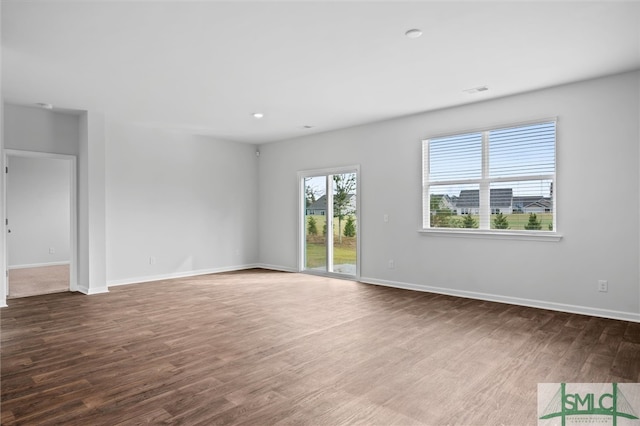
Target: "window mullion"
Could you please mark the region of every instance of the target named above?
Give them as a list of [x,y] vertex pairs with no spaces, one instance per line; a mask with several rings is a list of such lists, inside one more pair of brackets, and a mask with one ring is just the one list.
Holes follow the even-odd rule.
[[431,228],[430,216],[431,218],[430,203],[430,182],[429,175],[430,169],[429,146],[429,141],[425,141],[423,144],[423,165],[426,165],[426,167],[423,166],[423,228]]
[[479,229],[490,229],[490,197],[489,166],[489,132],[486,131],[482,133],[482,176],[479,189]]

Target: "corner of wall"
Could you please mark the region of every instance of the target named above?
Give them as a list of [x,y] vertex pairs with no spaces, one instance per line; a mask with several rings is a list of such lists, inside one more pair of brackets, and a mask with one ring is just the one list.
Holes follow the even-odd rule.
[[106,263],[105,178],[105,122],[103,114],[87,111],[80,117],[80,135],[78,181],[78,290],[86,294],[94,294],[106,291]]

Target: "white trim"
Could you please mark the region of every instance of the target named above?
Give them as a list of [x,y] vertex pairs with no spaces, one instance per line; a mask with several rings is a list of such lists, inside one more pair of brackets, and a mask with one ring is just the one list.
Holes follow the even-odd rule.
[[240,265],[224,267],[196,270],[172,273],[123,279],[117,280],[111,280],[107,281],[108,287],[133,284],[156,281],[204,275],[217,273],[237,271],[262,267],[257,264],[246,264],[244,265]]
[[554,122],[558,122],[558,115],[553,117],[549,117],[516,122],[512,122],[507,124],[498,124],[468,129],[459,130],[450,132],[432,135],[422,139],[424,140],[440,138],[473,133],[479,133],[487,131],[507,129],[512,128],[545,123]]
[[360,279],[356,279],[354,275],[347,274],[334,272],[328,272],[317,270],[311,269],[307,269],[299,273],[318,276],[328,278],[340,279],[343,280],[356,282],[360,282]]
[[[327,230],[325,244],[326,271],[333,271],[334,267],[333,257],[334,243],[334,201],[335,203],[334,189],[333,174],[326,174],[326,227]],[[338,229],[338,233],[340,233],[340,229]],[[356,196],[356,203],[357,201],[357,194]]]
[[305,229],[306,225],[305,220],[305,215],[300,213],[300,211],[306,212],[305,178],[307,176],[302,172],[297,172],[298,188],[298,210],[297,214],[298,220],[297,232],[298,248],[296,255],[297,255],[297,268],[294,272],[300,272],[304,270],[304,266],[306,262],[305,253]]
[[[481,142],[481,178],[479,182],[479,216],[478,225],[479,229],[490,229],[491,212],[490,193],[491,180],[489,176],[490,161],[489,154],[489,139],[488,132],[483,132]],[[429,189],[433,186],[432,182],[429,182]],[[432,215],[430,211],[428,215]]]
[[563,312],[587,315],[597,317],[628,321],[640,323],[640,313],[627,312],[604,309],[575,305],[566,304],[498,295],[437,287],[408,283],[364,277],[359,282],[369,284],[439,294],[508,304]]
[[70,261],[60,261],[56,262],[52,262],[38,263],[31,264],[11,265],[6,268],[10,270],[19,269],[33,268],[42,267],[53,266],[70,265]]
[[301,178],[306,177],[310,177],[323,176],[327,174],[339,174],[352,173],[356,170],[360,171],[359,170],[360,165],[349,165],[351,166],[346,166],[332,167],[320,169],[309,170],[299,171],[297,175]]
[[562,234],[549,231],[544,231],[540,232],[534,231],[502,231],[474,229],[448,228],[426,228],[417,230],[419,233],[424,235],[442,237],[469,238],[504,239],[505,240],[540,241],[549,242],[558,242],[563,238]]
[[93,295],[97,294],[108,293],[109,292],[107,287],[93,288],[89,288],[85,286],[78,286],[78,287],[76,291],[80,292],[86,295]]
[[284,272],[295,273],[299,272],[298,269],[280,265],[275,265],[259,263],[255,265],[256,268],[260,268],[269,270],[278,271]]

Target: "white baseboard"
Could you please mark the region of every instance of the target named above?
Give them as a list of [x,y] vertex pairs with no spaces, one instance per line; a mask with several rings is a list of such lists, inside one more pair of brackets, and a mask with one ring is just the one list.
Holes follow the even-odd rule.
[[70,261],[60,261],[56,262],[52,262],[40,263],[28,264],[14,265],[8,266],[8,270],[19,269],[31,268],[40,267],[52,266],[69,265]]
[[225,267],[188,271],[173,273],[139,277],[116,280],[108,280],[107,283],[108,287],[133,284],[179,278],[225,272],[230,272],[256,268],[260,268],[259,264],[246,264],[244,265],[240,265]]
[[277,271],[286,272],[290,272],[294,273],[299,272],[297,269],[283,266],[279,265],[263,264],[257,264],[256,267],[258,268]]
[[640,322],[640,313],[626,312],[566,304],[505,296],[444,288],[420,285],[408,283],[376,279],[374,278],[361,277],[360,282],[377,285],[440,294],[467,298],[509,304],[551,310],[592,316],[612,319],[636,322]]
[[87,286],[78,285],[76,290],[86,295],[93,295],[97,294],[108,293],[109,292],[107,287],[91,288],[85,287]]

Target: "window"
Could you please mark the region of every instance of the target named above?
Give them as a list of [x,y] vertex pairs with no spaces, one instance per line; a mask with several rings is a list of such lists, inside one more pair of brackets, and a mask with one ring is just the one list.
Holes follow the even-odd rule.
[[556,231],[556,216],[554,187],[556,172],[555,152],[556,146],[556,120],[549,120],[530,124],[504,127],[475,132],[432,138],[423,141],[423,228],[441,228],[445,229],[468,228],[500,232],[507,230],[528,233]]

